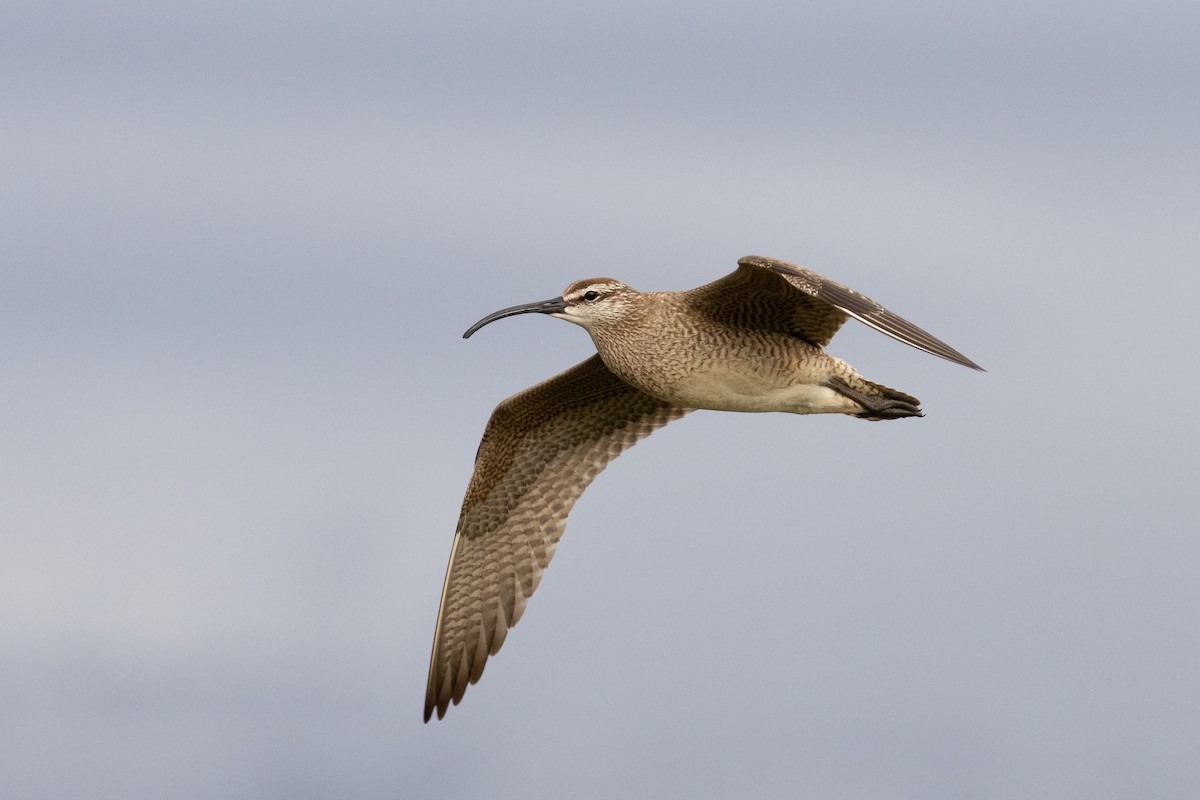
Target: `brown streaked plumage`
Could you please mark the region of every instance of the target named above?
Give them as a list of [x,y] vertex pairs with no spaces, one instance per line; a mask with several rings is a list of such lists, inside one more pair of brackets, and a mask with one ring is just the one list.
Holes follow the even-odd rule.
[[569,285],[560,298],[503,309],[480,320],[463,337],[502,317],[536,311],[581,324],[591,335],[599,353],[566,371],[505,400],[494,411],[485,429],[458,523],[439,610],[426,695],[425,721],[458,703],[521,616],[563,532],[570,509],[594,477],[618,454],[661,426],[695,409],[847,414],[873,420],[922,416],[917,398],[870,381],[822,349],[850,316],[909,345],[973,369],[982,369],[961,353],[857,292],[799,266],[750,255],[727,277],[686,292],[640,293],[610,278],[589,279]]

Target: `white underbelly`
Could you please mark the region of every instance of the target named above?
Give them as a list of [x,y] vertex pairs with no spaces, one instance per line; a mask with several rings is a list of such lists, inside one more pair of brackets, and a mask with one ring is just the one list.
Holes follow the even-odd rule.
[[[672,387],[671,402],[688,407],[741,412],[838,413],[856,413],[860,408],[857,404],[824,385],[804,381],[802,376],[763,376],[724,370],[711,369],[706,371],[693,373]],[[785,381],[790,377],[792,382]]]

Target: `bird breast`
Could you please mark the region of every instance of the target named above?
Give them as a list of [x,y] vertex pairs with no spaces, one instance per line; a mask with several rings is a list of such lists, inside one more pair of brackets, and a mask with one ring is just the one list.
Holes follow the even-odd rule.
[[785,411],[795,413],[817,413],[844,409],[844,399],[821,384],[829,375],[831,358],[821,350],[786,333],[727,329],[712,331],[680,330],[668,324],[657,330],[654,336],[624,337],[615,342],[596,337],[601,358],[618,377],[650,395],[680,407],[743,412]]

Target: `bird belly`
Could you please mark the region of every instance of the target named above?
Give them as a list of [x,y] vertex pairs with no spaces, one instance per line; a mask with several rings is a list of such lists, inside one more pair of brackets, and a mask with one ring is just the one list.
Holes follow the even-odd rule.
[[718,365],[711,365],[693,372],[669,388],[670,402],[684,407],[743,412],[784,412],[801,414],[824,413],[856,413],[862,409],[854,402],[821,383],[821,377],[798,374],[784,375],[767,375],[740,370]]
[[827,382],[832,376],[854,371],[819,348],[789,334],[728,328],[707,331],[663,325],[645,329],[650,333],[643,338],[627,337],[615,341],[594,336],[601,358],[618,377],[650,395],[678,407],[738,412],[837,413],[859,414],[863,409],[859,404],[829,387]]

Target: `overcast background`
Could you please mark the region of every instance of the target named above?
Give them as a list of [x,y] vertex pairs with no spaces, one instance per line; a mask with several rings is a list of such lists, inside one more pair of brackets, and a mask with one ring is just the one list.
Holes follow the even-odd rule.
[[[16,1],[0,12],[0,793],[6,798],[392,798],[735,797],[782,798],[1189,798],[1200,796],[1200,335],[1200,7],[1195,3],[697,3]],[[830,348],[873,379],[920,396],[927,418],[874,424],[848,418],[698,413],[665,428],[614,463],[582,498],[536,598],[481,682],[441,722],[420,723],[429,645],[453,530],[481,430],[496,402],[593,352],[582,330],[545,317],[506,319],[464,343],[461,332],[492,309],[553,296],[574,279],[609,274],[644,290],[685,289],[724,275],[751,252],[800,262],[876,298],[985,365],[982,374],[921,354],[851,322]]]

